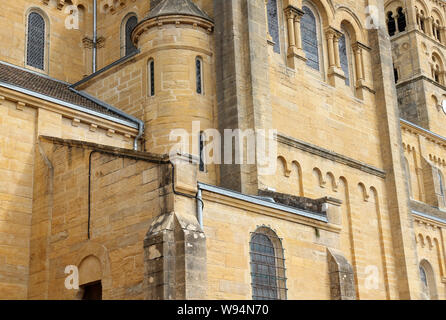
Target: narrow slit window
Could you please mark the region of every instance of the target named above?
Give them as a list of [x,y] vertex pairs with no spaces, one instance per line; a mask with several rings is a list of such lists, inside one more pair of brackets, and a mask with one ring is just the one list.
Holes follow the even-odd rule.
[[203,66],[202,59],[199,57],[197,57],[196,60],[196,92],[199,94],[203,94]]
[[27,65],[41,70],[45,70],[45,42],[46,26],[44,18],[40,14],[36,12],[31,12],[28,17],[27,44],[26,61]]
[[204,132],[200,132],[199,139],[199,153],[200,151],[199,158],[199,171],[201,172],[205,172],[205,166],[204,155],[205,139]]
[[152,58],[148,63],[148,80],[149,96],[155,96],[155,68],[154,61]]
[[350,87],[350,76],[349,63],[347,45],[346,37],[345,32],[339,40],[339,50],[341,67],[344,72],[345,76],[345,84]]

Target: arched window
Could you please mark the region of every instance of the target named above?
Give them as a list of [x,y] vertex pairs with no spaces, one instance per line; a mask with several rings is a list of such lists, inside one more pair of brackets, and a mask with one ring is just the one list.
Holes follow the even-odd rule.
[[41,70],[45,70],[46,42],[46,25],[45,20],[42,15],[33,11],[29,13],[27,23],[27,37],[26,60],[27,65]]
[[431,265],[427,260],[423,259],[419,264],[420,278],[422,285],[423,290],[424,298],[428,300],[434,300],[438,299],[434,271]]
[[196,76],[196,92],[199,94],[203,94],[203,63],[201,57],[197,57],[195,62]]
[[155,96],[155,68],[154,61],[153,59],[149,59],[148,62],[148,90],[149,96]]
[[283,251],[280,240],[274,232],[270,229],[262,227],[252,234],[250,245],[251,270],[252,286],[252,294],[253,300],[273,300],[286,299],[286,284],[284,260],[283,255]]
[[390,36],[393,36],[395,34],[396,30],[396,25],[395,20],[393,16],[393,14],[391,11],[387,13],[387,25],[388,31]]
[[399,74],[398,69],[394,66],[396,65],[393,65],[394,77],[395,84],[396,83],[398,83],[399,78]]
[[204,150],[205,144],[205,136],[203,131],[201,131],[199,137],[199,171],[201,172],[205,172],[205,165],[204,156],[205,156],[203,152],[206,150]]
[[434,53],[432,56],[432,66],[431,64],[432,72],[432,76],[433,80],[441,84],[443,84],[443,64],[440,57],[436,54]]
[[405,156],[405,167],[407,174],[407,181],[409,189],[409,194],[412,199],[412,192],[411,177],[410,166],[407,158]]
[[123,42],[121,46],[123,52],[121,53],[125,56],[134,53],[137,49],[133,43],[131,37],[132,32],[138,23],[137,18],[135,15],[131,14],[124,18],[123,23],[121,28],[122,30],[122,42]]
[[407,25],[405,13],[404,13],[402,8],[400,6],[397,10],[397,15],[398,31],[400,32],[404,32],[406,28]]
[[440,200],[442,203],[442,205],[445,205],[445,200],[444,185],[444,181],[442,172],[438,169],[437,170],[438,181],[439,187],[439,192]]
[[304,13],[301,19],[301,28],[302,48],[306,55],[307,60],[306,64],[312,68],[319,71],[320,70],[319,55],[319,46],[317,26],[316,16],[310,8],[304,5],[302,9]]
[[269,35],[270,35],[274,44],[274,52],[279,53],[280,53],[280,47],[279,28],[278,11],[277,0],[268,0],[267,5],[267,9],[268,29]]
[[350,37],[347,31],[343,29],[342,30],[342,35],[339,39],[338,46],[339,44],[339,55],[340,59],[341,67],[344,72],[345,78],[346,76],[345,82],[347,86],[350,86],[351,80],[350,82],[351,76],[351,42]]

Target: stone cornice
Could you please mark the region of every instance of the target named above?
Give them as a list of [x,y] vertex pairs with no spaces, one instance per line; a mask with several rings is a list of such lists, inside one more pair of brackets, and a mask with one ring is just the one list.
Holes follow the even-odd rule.
[[112,130],[117,133],[130,137],[136,137],[138,133],[137,129],[128,127],[124,125],[108,120],[62,106],[55,103],[36,98],[7,88],[0,87],[0,96],[7,100],[14,102],[21,102],[24,106],[39,109],[39,108],[60,114],[65,118],[72,120],[76,119],[81,122],[89,125],[93,125],[94,128],[100,128],[107,131]]
[[166,16],[158,17],[150,19],[142,20],[135,28],[132,33],[132,39],[133,43],[137,43],[141,35],[146,31],[152,28],[157,27],[162,27],[163,25],[172,24],[177,26],[184,25],[191,25],[196,28],[200,28],[209,33],[213,32],[214,27],[213,23],[205,19],[199,17],[191,16],[173,15],[171,16]]

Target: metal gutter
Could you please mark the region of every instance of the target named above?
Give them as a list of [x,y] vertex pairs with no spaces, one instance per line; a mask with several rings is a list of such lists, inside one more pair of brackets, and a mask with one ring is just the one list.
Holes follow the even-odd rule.
[[328,223],[328,218],[314,213],[306,210],[298,209],[288,206],[260,199],[256,197],[247,195],[220,187],[208,185],[203,183],[198,183],[198,189],[201,195],[201,190],[203,190],[211,192],[229,197],[240,200],[255,204],[266,207],[279,210],[320,221]]
[[[54,98],[26,89],[16,86],[5,83],[0,81],[0,87],[2,87],[23,93],[24,94],[37,98],[64,106],[74,110],[78,111],[111,121],[133,128],[138,130],[138,126],[135,120],[131,122],[119,119],[84,107],[70,103]],[[129,118],[128,114],[126,117]]]
[[428,219],[433,220],[440,223],[446,224],[446,220],[427,214],[414,210],[412,210],[411,213]]

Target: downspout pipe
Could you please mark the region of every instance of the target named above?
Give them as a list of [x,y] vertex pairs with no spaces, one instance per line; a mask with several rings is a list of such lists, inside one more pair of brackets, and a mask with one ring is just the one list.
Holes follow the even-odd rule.
[[93,46],[92,69],[92,73],[95,73],[97,68],[96,66],[97,50],[97,0],[94,0],[93,3]]
[[136,151],[138,150],[138,141],[142,138],[144,131],[145,125],[143,121],[135,117],[131,116],[124,112],[104,102],[99,100],[92,96],[84,92],[80,91],[77,90],[70,86],[69,90],[91,101],[92,101],[108,110],[130,120],[130,121],[138,124],[138,135],[135,137],[133,149]]

